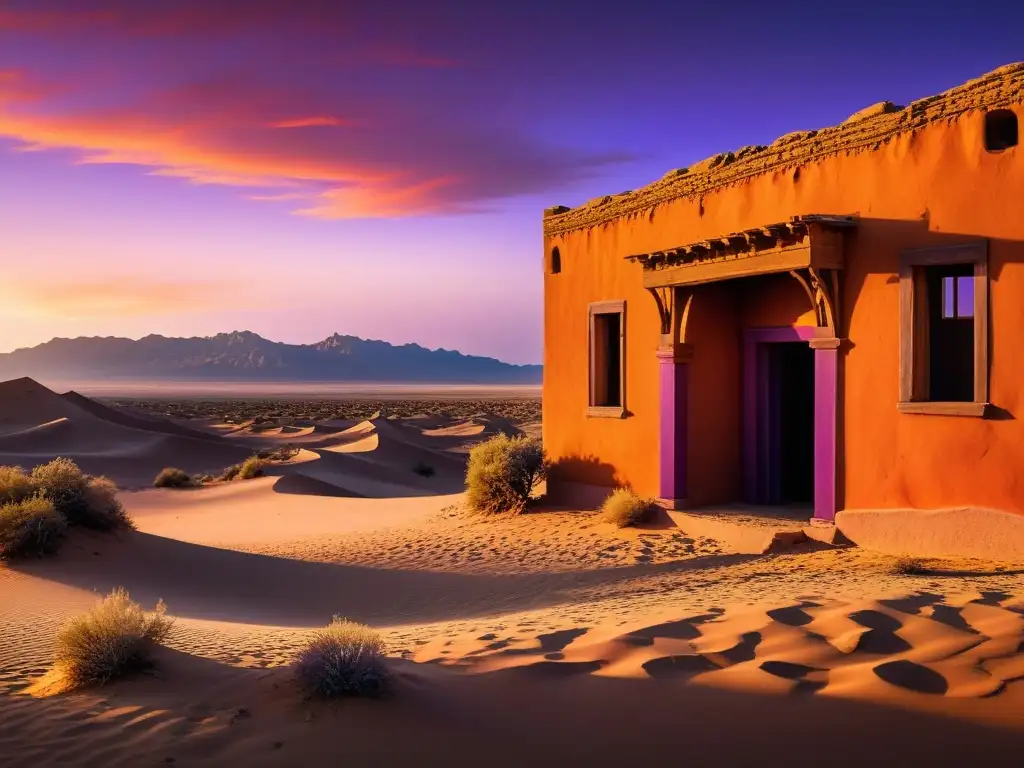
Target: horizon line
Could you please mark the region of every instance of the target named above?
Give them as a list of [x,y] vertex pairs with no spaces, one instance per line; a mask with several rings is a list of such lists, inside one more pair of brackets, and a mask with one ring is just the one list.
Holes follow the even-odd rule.
[[292,346],[312,346],[336,337],[350,338],[365,342],[383,343],[395,348],[408,347],[417,347],[432,352],[454,352],[464,357],[494,360],[503,364],[516,367],[543,367],[543,362],[527,363],[513,363],[490,355],[466,353],[458,349],[443,347],[430,347],[415,341],[401,342],[389,341],[385,339],[363,337],[358,335],[341,333],[337,331],[311,342],[293,342],[277,341],[254,331],[237,330],[223,331],[203,336],[196,335],[188,336],[170,336],[159,333],[149,333],[136,337],[128,335],[97,335],[57,336],[30,346],[22,346],[0,351],[0,356],[34,349],[56,341],[100,340],[123,340],[137,343],[149,337],[168,339],[212,339],[223,336],[250,334],[270,343]]

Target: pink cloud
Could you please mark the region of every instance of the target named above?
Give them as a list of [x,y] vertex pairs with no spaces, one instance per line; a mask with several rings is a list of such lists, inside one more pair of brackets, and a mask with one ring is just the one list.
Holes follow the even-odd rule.
[[288,119],[270,123],[270,127],[279,128],[325,127],[330,127],[343,126],[351,123],[351,121],[346,121],[339,118],[328,116],[312,116],[308,117]]
[[[440,71],[456,63],[450,58],[423,54],[410,41],[358,37],[336,3],[307,0],[293,4],[252,1],[240,15],[237,4],[219,0],[165,4],[102,0],[85,6],[65,0],[52,0],[42,13],[35,4],[0,1],[0,41],[23,40],[21,68],[0,70],[0,135],[21,151],[63,150],[79,164],[123,164],[139,166],[152,176],[243,188],[253,201],[294,201],[294,213],[320,218],[387,217],[482,210],[498,198],[542,192],[622,159],[552,146],[505,122],[490,125],[474,99],[467,99],[458,83],[446,94],[448,72],[432,71],[401,79],[362,65],[373,61]],[[145,47],[160,47],[160,55],[140,58],[138,36],[176,33]],[[82,64],[88,50],[102,51],[102,65]],[[319,33],[332,25],[345,29],[340,42]],[[275,47],[286,30],[295,32],[289,49]],[[240,40],[202,40],[201,35],[240,34]],[[93,30],[110,32],[118,39],[99,41]],[[272,39],[256,34],[262,23],[275,34]],[[68,45],[83,47],[68,56]]]
[[[416,105],[371,103],[357,110],[361,115],[377,112],[376,116],[347,119],[331,117],[328,107],[336,98],[329,93],[279,88],[240,76],[181,85],[146,93],[121,106],[88,107],[77,91],[73,106],[67,106],[62,92],[19,73],[0,78],[0,136],[15,140],[22,149],[72,150],[76,163],[130,164],[146,167],[151,174],[182,179],[198,184],[217,184],[267,190],[285,188],[301,214],[320,218],[389,217],[474,210],[496,198],[542,190],[606,160],[550,149],[512,134],[484,132],[452,115],[413,111]],[[315,126],[345,126],[342,131],[310,131],[294,129]]]

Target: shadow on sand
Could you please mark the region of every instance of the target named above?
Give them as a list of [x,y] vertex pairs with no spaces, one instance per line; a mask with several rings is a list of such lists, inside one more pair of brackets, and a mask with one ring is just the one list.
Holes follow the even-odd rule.
[[122,586],[144,605],[165,599],[173,615],[191,618],[301,627],[325,625],[336,614],[376,625],[450,620],[539,608],[566,602],[575,590],[623,582],[639,576],[718,567],[748,561],[753,555],[715,555],[662,564],[551,573],[496,575],[389,569],[306,561],[216,548],[134,531],[114,539],[84,535],[73,540],[55,559],[20,563],[17,569],[49,580],[100,593]]
[[[965,720],[841,698],[806,695],[769,695],[686,683],[681,680],[627,679],[589,675],[594,665],[549,664],[466,676],[430,665],[393,661],[394,685],[389,697],[329,703],[302,699],[286,668],[268,671],[232,668],[201,658],[168,652],[161,657],[162,678],[130,679],[91,693],[44,699],[0,698],[0,716],[8,726],[0,739],[5,754],[23,754],[45,742],[45,758],[32,764],[78,763],[86,749],[101,750],[132,763],[330,765],[343,747],[347,765],[550,765],[677,764],[747,766],[784,765],[879,766],[975,764],[980,752],[993,764],[1013,761],[1024,741],[1019,731],[986,726]],[[800,681],[818,670],[777,663],[767,673]]]

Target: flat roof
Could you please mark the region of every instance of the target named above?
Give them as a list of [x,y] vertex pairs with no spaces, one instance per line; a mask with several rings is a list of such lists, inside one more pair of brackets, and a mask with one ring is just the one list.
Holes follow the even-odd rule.
[[591,227],[677,199],[704,195],[717,189],[783,168],[792,167],[846,151],[874,151],[893,138],[939,120],[946,120],[972,110],[999,108],[1024,103],[1024,61],[1001,67],[987,74],[937,95],[919,99],[903,108],[890,102],[880,102],[858,112],[839,125],[819,130],[794,132],[778,138],[770,146],[756,145],[716,155],[692,166],[671,171],[659,180],[637,190],[596,198],[576,208],[557,206],[545,210],[544,235],[550,236]]

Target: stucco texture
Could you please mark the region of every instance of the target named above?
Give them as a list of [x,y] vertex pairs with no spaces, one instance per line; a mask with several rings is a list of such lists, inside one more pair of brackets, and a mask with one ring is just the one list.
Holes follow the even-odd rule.
[[[562,272],[545,276],[544,442],[557,464],[551,478],[606,485],[628,484],[642,494],[658,495],[659,320],[654,300],[642,287],[641,265],[624,260],[626,256],[662,250],[807,214],[857,214],[859,223],[845,235],[845,263],[840,286],[840,398],[837,478],[839,508],[875,509],[968,506],[1024,513],[1024,427],[1020,401],[1024,371],[1024,147],[989,153],[984,148],[984,110],[978,109],[895,136],[875,148],[845,152],[747,179],[694,198],[679,198],[604,223],[545,236],[545,253],[560,248]],[[990,397],[994,419],[899,413],[899,256],[902,249],[967,242],[987,238],[990,285]],[[738,500],[741,494],[741,340],[743,328],[814,324],[809,304],[797,282],[785,274],[700,285],[693,299],[688,338],[694,349],[690,380],[688,457],[690,502],[697,505]],[[588,418],[588,303],[620,299],[627,303],[625,419]],[[1012,108],[1024,124],[1024,109],[1019,103]]]

